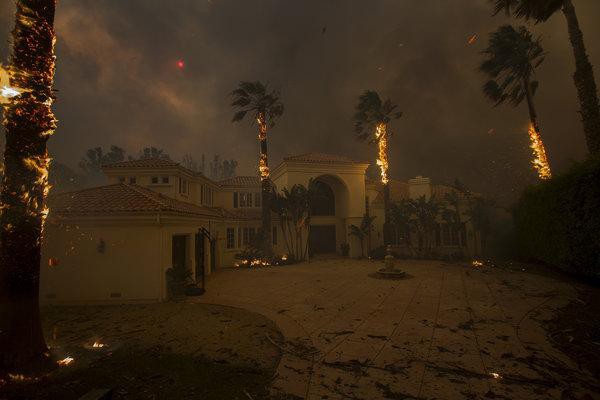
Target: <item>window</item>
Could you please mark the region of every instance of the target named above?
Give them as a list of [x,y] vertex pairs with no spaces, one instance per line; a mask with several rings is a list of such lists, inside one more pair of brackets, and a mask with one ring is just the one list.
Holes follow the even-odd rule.
[[238,227],[238,233],[237,244],[238,248],[242,247],[242,228]]
[[159,182],[159,181],[158,177],[154,176],[152,177],[151,178],[151,183],[154,184],[158,184]]
[[272,230],[272,243],[273,245],[277,245],[277,228],[275,225]]
[[124,183],[126,182],[126,178],[124,177],[119,177],[118,180],[119,183]]
[[239,196],[237,192],[234,192],[233,195],[233,206],[234,208],[238,208],[238,200]]
[[240,193],[239,196],[239,206],[242,207],[246,207],[246,193]]
[[242,245],[247,246],[254,242],[256,235],[256,228],[252,227],[244,227],[242,231]]
[[320,194],[312,203],[311,208],[312,215],[319,216],[335,216],[335,196],[333,191],[329,185],[325,183],[317,181],[315,184],[317,192]]
[[247,207],[252,207],[252,202],[253,198],[252,193],[247,193],[247,199],[246,204],[247,202]]
[[162,183],[164,184],[168,184],[169,182],[169,176],[163,176],[162,179]]
[[205,198],[204,200],[205,194],[205,185],[201,185],[200,188],[200,202],[201,204],[205,204]]
[[188,181],[184,179],[180,178],[179,179],[179,193],[182,194],[187,195],[188,191]]
[[130,177],[129,180],[129,184],[136,184],[136,177]]
[[227,249],[231,249],[235,248],[235,229],[233,228],[227,228],[226,239],[226,243]]
[[261,207],[261,193],[255,193],[255,207]]

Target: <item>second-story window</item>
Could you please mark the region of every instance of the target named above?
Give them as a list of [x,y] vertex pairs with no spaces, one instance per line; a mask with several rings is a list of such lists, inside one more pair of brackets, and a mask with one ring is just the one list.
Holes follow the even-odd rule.
[[152,177],[151,178],[151,183],[154,184],[158,184],[159,180],[158,181],[158,177],[154,176]]
[[255,193],[255,207],[261,207],[261,193],[259,192],[260,193]]
[[169,176],[163,176],[162,179],[162,183],[164,184],[168,184],[169,182]]
[[119,177],[118,180],[119,183],[124,183],[126,182],[126,178],[124,177]]
[[185,195],[189,194],[188,193],[188,181],[184,179],[180,178],[179,179],[179,193]]
[[130,177],[129,180],[129,184],[136,184],[137,180],[136,181],[136,177]]

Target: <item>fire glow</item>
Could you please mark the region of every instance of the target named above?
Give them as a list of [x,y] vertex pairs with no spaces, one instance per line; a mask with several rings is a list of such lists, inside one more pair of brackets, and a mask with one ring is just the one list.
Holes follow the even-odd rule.
[[485,264],[481,261],[477,260],[473,260],[472,262],[472,266],[475,267],[481,267]]
[[376,138],[378,143],[379,149],[377,164],[380,168],[381,172],[381,181],[385,186],[389,181],[387,174],[388,169],[387,146],[387,132],[385,123],[381,123],[376,126]]
[[528,130],[528,132],[530,139],[530,148],[532,149],[534,158],[532,161],[532,164],[536,170],[540,179],[545,180],[550,179],[552,176],[544,145],[541,138],[540,133],[535,129],[534,125],[530,123]]
[[92,344],[92,348],[102,348],[106,346],[105,344],[97,341],[96,341]]
[[62,359],[57,361],[57,364],[60,366],[67,366],[71,364],[74,360],[74,358],[68,356]]

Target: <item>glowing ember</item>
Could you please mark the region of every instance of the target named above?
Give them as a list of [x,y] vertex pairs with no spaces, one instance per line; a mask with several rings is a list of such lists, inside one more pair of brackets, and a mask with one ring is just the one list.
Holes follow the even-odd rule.
[[532,161],[532,163],[537,172],[540,179],[545,180],[549,179],[552,177],[549,163],[547,157],[544,145],[541,138],[539,131],[535,129],[534,125],[530,123],[528,131],[531,143],[530,144],[530,148],[532,149],[534,158]]
[[267,180],[269,177],[270,173],[269,168],[267,162],[267,157],[265,154],[261,154],[259,162],[259,169],[261,180]]
[[469,45],[473,45],[477,40],[478,37],[477,34],[475,34],[470,37],[469,36],[468,43]]
[[264,140],[266,139],[267,131],[267,126],[264,114],[260,113],[259,113],[257,117],[257,123],[259,128],[259,132],[258,139],[260,140]]
[[14,374],[10,373],[9,372],[8,377],[11,381],[20,382],[29,382],[37,380],[37,378],[33,377],[29,377],[22,374]]
[[2,86],[1,88],[0,86],[0,96],[6,98],[10,98],[15,97],[21,94],[17,89],[6,86]]
[[282,261],[287,261],[288,257],[287,255],[283,255],[281,258]]
[[100,342],[96,341],[95,341],[92,346],[92,348],[102,348],[106,346],[106,345]]
[[58,360],[57,363],[60,366],[67,366],[71,364],[74,360],[74,358],[68,356],[61,360]]
[[268,261],[259,259],[255,259],[247,260],[249,259],[245,259],[240,262],[235,264],[236,267],[245,266],[255,267],[260,266],[269,266],[271,265]]
[[502,379],[502,375],[499,375],[501,374],[495,372],[491,372],[490,375],[492,378],[497,379]]
[[384,185],[388,183],[389,180],[387,174],[388,169],[387,146],[387,137],[386,124],[381,123],[376,126],[376,138],[378,142],[379,150],[379,157],[376,164],[380,166],[381,174],[381,181]]
[[185,64],[183,60],[178,60],[177,62],[177,66],[179,69],[183,69],[185,66]]
[[16,97],[23,93],[23,89],[12,87],[10,85],[10,77],[9,70],[5,69],[0,64],[0,103],[8,103],[9,99]]
[[481,261],[477,260],[473,260],[472,263],[473,266],[476,267],[481,267],[485,264]]

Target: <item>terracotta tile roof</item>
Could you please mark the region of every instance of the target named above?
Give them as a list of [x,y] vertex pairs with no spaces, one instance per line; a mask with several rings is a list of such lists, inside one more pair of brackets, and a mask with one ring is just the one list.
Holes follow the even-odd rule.
[[113,184],[74,192],[57,194],[48,200],[51,214],[69,215],[108,214],[126,212],[130,213],[155,212],[168,212],[180,214],[213,217],[221,217],[221,209],[195,205],[171,198],[149,189],[135,185],[119,184]]
[[225,187],[248,187],[246,186],[256,187],[260,185],[260,178],[257,176],[236,176],[234,177],[228,178],[217,182],[220,186]]
[[[260,208],[254,209],[233,209],[223,210],[223,217],[232,219],[251,220],[255,220],[260,221],[262,218],[262,212]],[[276,218],[276,214],[272,213],[272,219]]]
[[146,159],[130,160],[109,164],[103,165],[102,168],[154,168],[177,167],[181,165],[176,162],[169,159],[155,158],[150,158]]
[[284,157],[284,161],[310,162],[319,163],[327,163],[332,164],[336,163],[341,164],[360,164],[364,162],[355,160],[345,156],[326,154],[324,153],[312,152],[308,153],[299,155]]
[[[390,199],[393,201],[398,201],[409,198],[408,187],[408,183],[392,179],[390,179]],[[375,184],[377,188],[378,193],[376,198],[374,199],[373,203],[379,203],[383,204],[383,187],[380,181],[372,181],[371,183]]]

